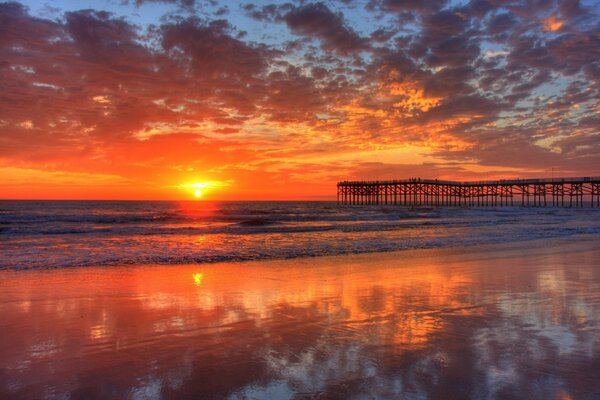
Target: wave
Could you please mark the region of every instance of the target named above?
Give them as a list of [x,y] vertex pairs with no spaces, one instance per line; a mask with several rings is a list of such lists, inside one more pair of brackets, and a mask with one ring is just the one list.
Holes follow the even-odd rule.
[[329,255],[465,245],[600,233],[600,209],[513,209],[401,208],[376,206],[354,207],[339,207],[332,203],[301,202],[293,203],[220,203],[207,207],[191,204],[160,202],[17,202],[7,203],[1,202],[4,212],[0,214],[0,239],[2,246],[1,268],[45,268],[106,265],[199,263]]
[[167,250],[165,254],[159,251],[154,253],[142,252],[102,252],[92,253],[84,251],[77,254],[41,254],[37,257],[22,258],[18,257],[5,258],[0,263],[0,269],[42,269],[72,267],[84,267],[122,265],[137,265],[202,264],[224,262],[233,262],[275,259],[288,259],[331,255],[360,254],[378,252],[439,248],[492,244],[539,239],[549,239],[577,235],[600,234],[600,229],[578,229],[566,228],[559,231],[555,230],[535,233],[527,232],[510,236],[495,237],[489,236],[475,236],[466,238],[461,236],[420,238],[416,237],[406,237],[402,241],[392,240],[367,240],[345,243],[305,243],[300,246],[284,247],[275,249],[263,248],[227,249],[207,251],[194,251],[188,248],[175,251]]

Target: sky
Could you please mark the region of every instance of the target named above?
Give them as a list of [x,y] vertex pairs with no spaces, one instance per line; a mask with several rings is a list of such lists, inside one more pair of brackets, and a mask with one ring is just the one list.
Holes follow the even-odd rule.
[[182,199],[239,200],[334,200],[337,181],[421,178],[459,180],[600,175],[600,1],[399,0],[259,1],[169,0],[43,1],[0,2],[0,199]]

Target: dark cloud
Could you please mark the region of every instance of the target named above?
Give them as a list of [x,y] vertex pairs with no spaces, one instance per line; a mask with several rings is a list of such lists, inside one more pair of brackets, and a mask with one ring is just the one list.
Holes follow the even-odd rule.
[[447,97],[439,106],[429,110],[420,117],[421,122],[429,122],[449,120],[456,118],[483,118],[487,123],[503,109],[503,105],[478,95],[456,95],[451,97]]
[[201,79],[234,79],[246,81],[251,81],[253,76],[259,73],[266,67],[268,51],[264,46],[250,46],[240,40],[230,36],[230,26],[225,20],[217,20],[205,25],[196,19],[192,18],[174,24],[164,25],[162,29],[162,45],[172,58],[189,65],[196,78]]
[[493,12],[497,7],[493,4],[497,1],[479,0],[471,0],[468,4],[461,8],[460,7],[460,12],[466,15],[473,17],[480,18],[484,18],[488,13]]
[[459,66],[468,65],[478,57],[480,53],[480,48],[478,44],[464,36],[454,36],[441,41],[430,48],[430,52],[426,58],[426,61],[429,66]]
[[[377,73],[379,79],[386,80],[386,79],[397,80],[409,79],[422,72],[415,63],[404,51],[400,50],[392,51],[386,49],[378,51],[376,61],[371,66],[373,73]],[[394,77],[390,78],[390,73]]]
[[454,10],[444,10],[436,13],[426,15],[422,20],[422,30],[423,28],[422,40],[428,43],[432,42],[435,43],[446,39],[451,36],[457,35],[465,31],[469,24],[469,17]]
[[13,2],[7,3],[0,3],[0,41],[3,51],[7,51],[9,46],[22,46],[29,49],[33,48],[38,49],[51,45],[50,40],[57,38],[62,34],[57,23],[52,21],[30,17],[25,7],[19,3]]
[[449,97],[470,94],[476,90],[466,82],[476,77],[476,70],[471,67],[459,67],[457,68],[445,68],[437,73],[428,77],[423,83],[425,94],[435,97]]
[[503,12],[504,13],[497,14],[491,17],[487,25],[487,32],[491,35],[495,35],[499,34],[506,33],[515,26],[518,22],[517,18],[511,13]]
[[335,51],[341,54],[348,54],[367,49],[367,41],[346,25],[342,14],[333,12],[322,2],[310,4],[295,8],[283,15],[283,19],[291,30],[295,33],[303,36],[314,37],[321,40],[323,48],[327,50]]
[[569,19],[577,17],[585,14],[586,10],[582,7],[579,0],[561,0],[557,2],[559,3],[559,10],[562,17]]
[[369,35],[369,39],[374,42],[386,42],[392,38],[397,32],[395,30],[389,29],[378,29],[374,31]]
[[569,75],[577,73],[587,66],[599,63],[600,57],[600,28],[595,32],[571,33],[566,33],[548,42],[547,47],[549,52],[553,58],[552,62],[548,66]]
[[282,20],[285,13],[289,12],[295,8],[292,4],[288,3],[282,4],[269,4],[258,8],[255,4],[250,3],[241,5],[241,7],[247,15],[259,21],[274,22]]
[[134,71],[140,67],[148,66],[149,62],[140,62],[140,58],[146,55],[147,51],[142,45],[138,44],[139,37],[134,27],[122,19],[115,18],[109,12],[86,10],[84,11],[67,13],[65,16],[66,20],[65,31],[73,41],[79,56],[80,60],[108,65],[113,69],[120,70],[125,72]]
[[181,7],[190,8],[194,7],[196,4],[196,0],[134,0],[134,1],[137,6],[140,6],[147,3],[156,3],[175,4],[181,6]]
[[413,0],[370,0],[366,8],[386,11],[399,12],[411,11],[416,12],[425,12],[442,9],[446,2],[446,0],[433,0],[429,1]]

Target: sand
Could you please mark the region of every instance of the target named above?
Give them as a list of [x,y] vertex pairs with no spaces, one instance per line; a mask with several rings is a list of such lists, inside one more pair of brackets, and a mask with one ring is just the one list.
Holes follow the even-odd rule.
[[0,333],[0,398],[303,398],[307,397],[346,398],[591,398],[600,394],[600,255],[599,236],[580,236],[567,239],[541,240],[485,246],[256,262],[197,265],[135,266],[19,271],[0,271]]

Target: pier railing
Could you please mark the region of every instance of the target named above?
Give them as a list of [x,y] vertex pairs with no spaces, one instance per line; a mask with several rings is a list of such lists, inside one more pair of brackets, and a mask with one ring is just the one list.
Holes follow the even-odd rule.
[[600,177],[569,177],[567,178],[515,179],[484,181],[471,181],[463,182],[414,178],[399,180],[369,181],[342,181],[337,184],[337,204],[352,205],[392,205],[415,206],[527,206],[582,207],[586,206],[600,207]]

